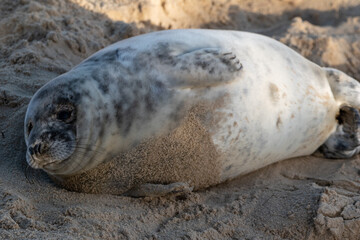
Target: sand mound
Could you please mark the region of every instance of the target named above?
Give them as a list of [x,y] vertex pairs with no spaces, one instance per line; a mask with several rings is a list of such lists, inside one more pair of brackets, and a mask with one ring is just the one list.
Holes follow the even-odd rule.
[[43,172],[27,169],[25,161],[25,146],[23,138],[23,120],[27,104],[35,91],[46,82],[69,69],[94,52],[118,40],[150,31],[173,28],[212,28],[244,30],[261,33],[280,40],[313,61],[321,65],[338,68],[360,80],[360,3],[356,0],[334,0],[324,1],[302,0],[222,0],[218,1],[162,0],[98,0],[3,0],[0,6],[0,204],[0,239],[167,239],[171,238],[198,239],[359,239],[360,229],[360,160],[329,160],[312,157],[307,157],[284,161],[224,184],[184,196],[137,199],[117,196],[73,193],[56,187]]

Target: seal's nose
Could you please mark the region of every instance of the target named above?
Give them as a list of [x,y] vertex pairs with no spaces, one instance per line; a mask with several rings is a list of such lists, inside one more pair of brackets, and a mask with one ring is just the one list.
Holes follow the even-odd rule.
[[37,144],[34,145],[29,147],[28,150],[31,156],[32,155],[37,154],[41,154],[41,143]]

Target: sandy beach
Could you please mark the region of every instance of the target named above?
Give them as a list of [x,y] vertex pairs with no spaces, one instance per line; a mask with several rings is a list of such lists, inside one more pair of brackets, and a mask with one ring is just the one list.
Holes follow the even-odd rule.
[[319,65],[337,68],[360,81],[360,2],[356,0],[221,0],[217,1],[205,0],[60,0],[2,0],[0,6],[0,239],[260,239],[360,239],[360,158],[333,160],[310,156],[282,161],[220,185],[185,195],[153,198],[134,198],[119,196],[71,192],[57,187],[43,171],[30,169],[26,162],[23,124],[26,108],[33,94],[43,85],[55,77],[69,70],[88,56],[110,44],[133,36],[159,30],[185,28],[229,29],[260,33],[280,41]]

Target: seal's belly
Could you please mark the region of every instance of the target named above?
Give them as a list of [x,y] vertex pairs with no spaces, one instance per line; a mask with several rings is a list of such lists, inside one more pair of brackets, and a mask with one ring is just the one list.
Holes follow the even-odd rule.
[[[223,86],[218,91],[228,92],[228,101],[214,112],[219,118],[216,126],[208,130],[212,133],[214,143],[223,157],[222,178],[226,179],[247,173],[283,159],[312,154],[329,136],[336,128],[336,116],[338,108],[330,88],[321,68],[294,56],[289,56],[288,60],[283,56],[276,58],[276,54],[264,52],[265,56],[259,56],[251,53],[244,58],[250,61],[243,61],[244,71],[240,79],[229,86]],[[272,64],[260,64],[260,57],[273,56]]]

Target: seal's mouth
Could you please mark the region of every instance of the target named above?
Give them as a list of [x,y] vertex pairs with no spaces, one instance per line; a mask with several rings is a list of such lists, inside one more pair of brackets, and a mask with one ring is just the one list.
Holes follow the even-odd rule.
[[31,156],[29,152],[27,151],[26,155],[26,159],[29,166],[35,169],[39,169],[42,167],[37,163],[38,161],[38,160],[35,156]]
[[60,130],[54,130],[50,131],[43,131],[41,135],[37,138],[33,137],[27,144],[26,160],[29,166],[35,169],[42,169],[49,173],[53,173],[58,171],[63,168],[68,166],[68,162],[77,151],[78,145],[75,134],[70,130],[66,131]]
[[71,157],[71,155],[68,157],[64,159],[59,160],[49,159],[41,157],[35,155],[31,155],[27,150],[26,157],[26,159],[29,166],[35,169],[42,169],[46,171],[50,171],[55,170],[64,165]]

